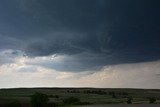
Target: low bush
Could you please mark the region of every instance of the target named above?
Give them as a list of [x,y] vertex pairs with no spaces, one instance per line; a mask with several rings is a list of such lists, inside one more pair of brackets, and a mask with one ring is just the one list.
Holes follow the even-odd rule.
[[156,102],[156,98],[152,98],[154,97],[150,98],[149,99],[149,103],[155,103]]
[[49,99],[48,95],[41,93],[36,93],[38,92],[34,93],[31,97],[31,103],[33,107],[46,107],[47,103],[48,103]]
[[127,100],[127,104],[132,104],[132,97],[128,97]]

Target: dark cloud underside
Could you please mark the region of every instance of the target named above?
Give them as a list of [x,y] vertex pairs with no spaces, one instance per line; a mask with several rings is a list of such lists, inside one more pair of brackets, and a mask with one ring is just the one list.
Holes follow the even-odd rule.
[[160,12],[160,1],[158,0],[91,0],[23,0],[0,0],[0,37],[2,38],[0,41],[0,49],[9,48],[24,50],[30,57],[42,56],[46,56],[54,54],[67,55],[73,56],[76,60],[73,61],[80,63],[80,70],[85,70],[90,68],[94,68],[94,66],[103,66],[109,64],[116,64],[137,62],[157,60],[160,59],[160,25]]

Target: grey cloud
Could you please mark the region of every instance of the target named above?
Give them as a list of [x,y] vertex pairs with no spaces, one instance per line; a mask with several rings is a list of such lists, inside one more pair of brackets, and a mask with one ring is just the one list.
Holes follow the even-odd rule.
[[24,52],[23,52],[19,50],[0,50],[0,57],[1,61],[0,59],[0,65],[14,63],[16,59],[16,58],[20,57],[24,57],[25,56]]
[[25,45],[24,41],[20,40],[17,38],[15,38],[9,35],[0,34],[0,49],[4,50],[7,49],[19,50],[23,50],[23,49]]
[[[64,67],[57,68],[58,70],[65,69],[70,64],[69,70],[74,71],[81,71],[90,69],[96,66],[113,65],[113,64],[130,63],[142,62],[156,60],[160,60],[160,51],[159,47],[160,43],[159,30],[160,19],[159,10],[160,10],[159,6],[160,2],[157,0],[152,1],[150,0],[126,0],[122,1],[114,0],[69,0],[24,0],[19,0],[11,1],[5,0],[7,1],[0,1],[0,12],[2,13],[0,19],[0,28],[2,36],[0,42],[1,46],[0,47],[2,49],[6,48],[11,49],[20,49],[26,52],[27,55],[31,57],[46,56],[54,54],[63,55],[69,55],[75,59],[67,59],[66,64],[59,63],[61,64],[59,66],[63,65]],[[14,39],[14,40],[8,40],[5,35],[6,35]],[[46,66],[52,66],[52,64],[46,64]],[[19,42],[14,41],[16,40],[21,41]],[[93,58],[92,55],[96,55]],[[82,53],[87,53],[87,55]]]
[[98,57],[97,54],[93,55],[95,54],[81,53],[81,54],[71,55],[63,55],[62,54],[63,58],[59,60],[54,60],[57,58],[55,57],[59,57],[58,55],[54,57],[56,58],[55,59],[50,56],[46,57],[48,58],[44,60],[43,57],[37,57],[32,60],[27,60],[29,61],[25,62],[27,65],[31,65],[42,66],[48,68],[54,69],[58,71],[67,71],[71,72],[86,71],[90,70],[94,71],[98,70],[103,66],[101,65],[105,65],[106,61],[106,60],[105,56],[99,55]]
[[156,74],[157,77],[160,77],[160,74]]

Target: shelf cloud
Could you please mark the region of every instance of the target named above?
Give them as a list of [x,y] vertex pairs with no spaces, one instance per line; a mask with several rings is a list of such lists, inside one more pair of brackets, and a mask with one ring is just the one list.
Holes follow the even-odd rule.
[[[1,58],[0,62],[1,66],[15,63],[20,58],[25,59],[24,66],[28,66],[31,71],[37,70],[32,66],[41,67],[47,69],[53,69],[60,72],[75,73],[82,73],[88,71],[97,72],[101,70],[106,66],[113,66],[127,64],[146,63],[160,60],[160,26],[160,17],[159,13],[160,9],[159,5],[160,1],[158,0],[150,1],[152,0],[125,0],[121,1],[117,0],[46,0],[16,0],[12,1],[6,0],[0,2],[0,58]],[[21,71],[28,71],[26,67],[25,69],[21,69]],[[156,74],[158,78],[158,74]]]

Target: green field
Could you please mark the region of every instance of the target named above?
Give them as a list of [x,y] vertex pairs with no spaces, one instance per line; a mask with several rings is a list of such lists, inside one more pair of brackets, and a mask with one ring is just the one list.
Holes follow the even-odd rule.
[[[20,104],[21,106],[22,107],[30,107],[31,105],[30,100],[30,96],[34,94],[36,92],[42,93],[48,95],[49,99],[49,102],[51,107],[58,106],[64,106],[77,105],[81,105],[104,104],[127,104],[128,98],[131,98],[131,103],[134,104],[148,104],[150,100],[148,99],[153,98],[157,100],[153,103],[160,104],[160,90],[156,89],[117,89],[97,88],[16,88],[14,89],[0,89],[0,107],[7,106],[11,107],[12,103],[13,105]],[[71,97],[77,98],[79,99],[81,103],[67,104],[64,103],[64,100]]]

